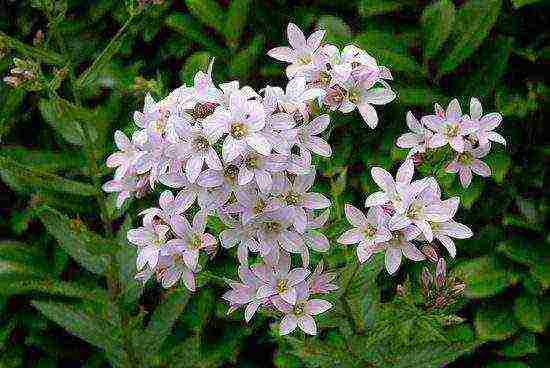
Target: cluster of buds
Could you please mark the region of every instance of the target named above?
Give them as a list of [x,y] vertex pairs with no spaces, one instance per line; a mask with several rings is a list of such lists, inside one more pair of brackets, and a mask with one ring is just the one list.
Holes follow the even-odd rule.
[[358,209],[348,204],[345,208],[346,216],[353,228],[345,232],[338,240],[341,244],[357,244],[357,257],[361,263],[369,260],[374,253],[385,252],[385,267],[391,275],[398,270],[403,257],[415,261],[420,261],[433,258],[433,245],[437,239],[453,258],[456,254],[456,248],[452,238],[465,239],[473,235],[472,231],[466,226],[453,220],[459,205],[459,197],[452,197],[445,200],[441,200],[441,190],[435,178],[429,177],[413,181],[414,165],[412,160],[408,159],[400,167],[395,178],[383,168],[375,167],[371,170],[372,178],[381,190],[368,196],[365,202],[368,211],[366,216]]
[[[350,113],[357,106],[369,126],[374,127],[378,119],[371,104],[385,104],[396,96],[385,80],[391,78],[388,69],[377,65],[376,61],[364,51],[354,46],[347,46],[341,54],[333,45],[320,45],[325,31],[317,31],[307,39],[292,23],[287,30],[292,47],[270,50],[270,55],[292,62],[288,70],[290,79],[285,89],[267,86],[258,93],[249,86],[240,87],[238,80],[217,85],[212,80],[212,61],[207,71],[196,73],[193,87],[182,86],[157,103],[147,94],[143,112],[136,112],[133,119],[138,129],[129,137],[119,130],[114,134],[118,151],[107,158],[107,167],[116,168],[114,179],[104,184],[104,191],[118,193],[117,204],[120,208],[128,198],[142,196],[160,184],[170,188],[161,193],[158,207],[142,210],[143,226],[128,231],[128,239],[137,249],[137,279],[145,281],[155,274],[164,287],[170,287],[180,280],[191,290],[195,290],[195,275],[202,268],[201,256],[215,253],[217,239],[204,231],[208,216],[217,216],[226,227],[218,236],[222,247],[236,249],[242,283],[230,282],[232,290],[225,295],[232,311],[243,306],[248,320],[259,307],[278,311],[283,314],[281,333],[289,333],[297,327],[310,334],[317,333],[312,316],[330,309],[331,303],[309,297],[337,289],[331,282],[335,275],[321,273],[322,266],[317,265],[317,271],[309,275],[310,251],[327,252],[330,246],[328,239],[321,231],[329,217],[330,200],[322,194],[311,192],[317,170],[312,164],[312,155],[331,157],[331,147],[321,135],[329,126],[330,118],[319,106]],[[301,267],[291,268],[292,255],[301,262]],[[336,89],[342,94],[339,100],[332,95]],[[194,213],[191,223],[187,217]]]
[[406,115],[407,125],[411,131],[399,137],[396,143],[399,148],[410,148],[408,156],[413,158],[417,161],[422,161],[422,156],[430,151],[440,149],[448,145],[452,148],[454,154],[451,162],[447,164],[445,170],[450,173],[458,173],[462,187],[468,187],[472,179],[472,172],[483,177],[491,176],[491,168],[480,159],[486,156],[490,151],[492,141],[506,146],[506,141],[501,135],[494,131],[502,121],[502,116],[498,113],[490,113],[484,116],[481,104],[477,98],[471,98],[470,105],[470,114],[463,114],[459,102],[455,99],[451,101],[445,111],[439,104],[435,104],[435,114],[424,116],[418,121],[410,111]]
[[463,294],[466,287],[465,283],[457,277],[447,277],[446,263],[444,259],[440,258],[437,262],[435,273],[432,274],[427,267],[424,267],[421,277],[421,291],[424,298],[424,305],[429,310],[441,310],[456,303],[456,302]]
[[39,64],[31,60],[25,60],[17,58],[14,58],[14,67],[10,71],[10,75],[3,78],[4,82],[15,88],[23,88],[29,91],[37,91],[43,88],[42,78]]

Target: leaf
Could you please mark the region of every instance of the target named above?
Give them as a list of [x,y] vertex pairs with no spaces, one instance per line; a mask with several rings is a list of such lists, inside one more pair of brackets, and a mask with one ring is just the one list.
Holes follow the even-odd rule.
[[0,149],[0,154],[14,161],[27,166],[32,169],[54,173],[54,172],[71,170],[80,171],[84,165],[83,159],[73,152],[60,152],[37,150],[31,150],[21,146],[7,146]]
[[519,276],[515,273],[505,268],[501,261],[493,256],[484,256],[461,263],[452,271],[460,277],[464,277],[466,284],[465,296],[469,298],[482,298],[492,296],[499,293],[509,286],[513,285],[519,281]]
[[394,12],[406,6],[410,6],[412,2],[407,0],[360,0],[358,4],[358,10],[360,15],[365,17],[387,13]]
[[68,142],[75,145],[83,146],[88,143],[87,134],[92,141],[96,140],[98,135],[92,123],[85,126],[88,132],[85,132],[81,122],[84,121],[94,121],[96,118],[92,113],[82,108],[80,108],[60,98],[54,98],[52,99],[41,99],[39,102],[39,109],[45,121]]
[[92,344],[104,350],[107,354],[112,362],[122,362],[127,361],[126,353],[123,348],[119,318],[110,319],[116,311],[104,311],[108,307],[90,303],[69,304],[60,302],[35,300],[30,303],[47,317],[63,327],[71,333]]
[[326,43],[336,44],[337,45],[342,46],[349,42],[352,36],[352,31],[349,25],[344,22],[341,18],[335,16],[329,15],[324,15],[319,18],[317,25],[317,29],[325,30],[326,32],[325,36],[323,40]]
[[532,243],[534,242],[523,238],[514,238],[500,243],[497,249],[508,258],[525,266],[529,267],[531,273],[536,280],[540,282],[545,289],[550,287],[550,250],[543,243]]
[[32,293],[42,293],[51,295],[87,299],[93,301],[97,300],[98,298],[107,299],[108,297],[107,293],[102,289],[98,288],[90,288],[75,282],[69,282],[48,278],[43,278],[39,280],[24,280],[12,282],[1,287],[0,294],[13,295]]
[[13,184],[22,191],[29,191],[46,190],[86,196],[96,195],[98,193],[95,187],[89,184],[79,182],[63,178],[56,175],[32,169],[6,157],[0,155],[0,172],[3,180],[9,184]]
[[73,258],[83,266],[90,271],[97,274],[104,274],[109,265],[109,258],[103,254],[111,244],[105,240],[96,235],[91,234],[79,224],[72,221],[64,215],[53,209],[43,205],[38,211],[38,216],[48,231],[58,242],[61,247]]
[[421,19],[423,38],[423,51],[425,60],[431,59],[439,50],[442,45],[448,38],[453,27],[453,24],[455,20],[455,7],[451,0],[440,0],[426,7],[423,12]]
[[512,3],[516,9],[520,8],[527,5],[533,4],[539,2],[543,1],[541,0],[512,0]]
[[511,358],[516,358],[524,356],[528,354],[532,354],[537,353],[538,349],[535,335],[531,333],[523,333],[512,341],[507,343],[499,352],[506,357]]
[[515,317],[523,327],[532,332],[541,333],[543,332],[545,328],[542,309],[540,300],[535,296],[524,292],[521,296],[515,299],[514,308],[514,313]]
[[491,167],[492,176],[497,184],[502,184],[503,183],[512,163],[512,161],[509,155],[501,150],[491,153],[484,161]]
[[222,34],[226,33],[224,29],[226,23],[225,20],[226,20],[224,12],[220,6],[216,1],[212,0],[185,0],[185,3],[191,14],[201,22],[206,25],[212,28]]
[[517,331],[519,327],[515,321],[512,310],[509,306],[492,303],[480,307],[476,312],[474,318],[474,323],[478,337],[483,341],[487,341],[491,340],[496,341],[504,340],[513,335]]
[[226,24],[224,32],[227,43],[232,49],[236,49],[238,45],[247,22],[248,14],[252,0],[231,0],[226,16],[227,18]]
[[431,88],[427,86],[409,87],[401,85],[396,84],[394,87],[396,91],[398,96],[398,100],[403,104],[409,106],[431,106],[437,101],[445,98],[440,92]]
[[242,50],[233,56],[229,62],[228,69],[228,75],[235,77],[239,77],[245,79],[247,78],[255,64],[255,62],[262,52],[263,51],[264,39],[262,34],[255,36],[251,43],[246,49]]
[[211,56],[208,52],[196,52],[187,58],[180,72],[180,78],[183,83],[192,83],[195,74],[200,70],[207,70]]
[[454,31],[451,36],[453,43],[451,49],[439,66],[438,76],[441,76],[451,72],[476,51],[486,37],[496,21],[500,12],[501,4],[501,0],[468,0],[459,10],[453,27]]
[[166,299],[156,308],[146,329],[136,337],[136,341],[135,345],[140,349],[146,350],[150,354],[154,354],[159,351],[163,343],[169,334],[173,325],[180,316],[188,302],[190,297],[190,292],[184,288],[179,288],[173,292],[169,293]]
[[65,61],[62,56],[54,52],[44,49],[40,47],[36,47],[30,46],[19,41],[9,36],[2,32],[0,32],[0,44],[2,41],[6,42],[6,46],[16,50],[18,54],[33,59],[37,59],[45,63],[59,65],[64,65]]
[[[48,264],[44,261],[45,255],[39,249],[20,242],[3,240],[5,241],[0,241],[0,280],[4,280],[8,282],[2,283],[2,288],[18,280],[47,277],[49,275]],[[0,293],[4,293],[1,289]]]
[[204,33],[200,24],[195,21],[192,17],[186,14],[170,14],[165,22],[168,27],[178,32],[182,36],[203,46],[217,55],[222,54],[223,50]]
[[421,66],[409,55],[395,52],[387,49],[379,49],[373,50],[368,52],[371,53],[377,58],[380,65],[387,66],[390,70],[395,71],[399,71],[408,74],[412,76],[421,76],[425,75],[425,73]]

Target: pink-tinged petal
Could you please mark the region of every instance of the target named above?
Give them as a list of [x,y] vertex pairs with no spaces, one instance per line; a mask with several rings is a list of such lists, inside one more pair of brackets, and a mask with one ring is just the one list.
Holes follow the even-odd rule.
[[295,288],[293,286],[282,293],[279,294],[280,297],[286,302],[292,305],[293,305],[296,303],[297,297],[297,292]]
[[396,96],[395,92],[388,88],[374,88],[370,90],[365,94],[365,99],[367,103],[372,104],[379,105],[383,105],[388,103],[394,100]]
[[283,336],[288,334],[292,332],[296,329],[297,325],[297,319],[295,315],[291,314],[286,314],[281,321],[279,329],[280,335]]
[[266,283],[270,283],[275,281],[272,275],[272,272],[268,266],[264,264],[256,264],[251,267],[251,270],[253,274],[263,282]]
[[239,170],[238,175],[238,184],[242,186],[243,186],[249,183],[253,180],[254,176],[254,172],[253,171],[248,169],[246,165],[242,165]]
[[457,173],[460,171],[461,167],[461,165],[457,163],[459,162],[453,161],[445,168],[445,171],[448,173]]
[[448,207],[443,204],[434,204],[427,206],[424,210],[424,214],[427,220],[433,222],[443,222],[447,221],[452,217],[453,213],[453,209]]
[[428,147],[433,148],[439,148],[445,146],[447,143],[447,141],[444,136],[440,133],[435,133],[428,142]]
[[172,224],[174,232],[175,232],[177,236],[182,237],[182,238],[186,236],[190,233],[192,229],[191,226],[186,218],[182,217],[180,217],[180,221],[177,221]]
[[359,242],[363,241],[364,238],[362,230],[358,228],[353,228],[346,231],[338,238],[337,242],[341,244],[346,244],[346,245],[359,243]]
[[489,131],[494,129],[499,126],[502,121],[502,115],[498,113],[491,113],[482,117],[480,121],[480,125],[481,129],[485,131]]
[[260,302],[256,301],[248,304],[245,309],[245,321],[248,322],[252,319],[258,309],[261,304]]
[[396,146],[400,147],[401,148],[412,148],[418,146],[422,141],[422,137],[415,133],[406,133],[402,135],[396,140]]
[[427,221],[421,220],[416,220],[418,221],[414,221],[414,225],[420,230],[428,242],[432,242],[433,240],[433,233],[430,225]]
[[393,192],[395,189],[395,183],[393,178],[389,172],[382,168],[378,167],[373,167],[371,170],[371,175],[376,184],[385,192]]
[[159,204],[161,208],[165,210],[170,209],[171,206],[174,202],[174,197],[171,191],[169,190],[165,190],[167,191],[162,192],[159,198]]
[[131,148],[131,143],[127,136],[121,131],[117,130],[114,135],[115,142],[118,148],[121,150],[125,151]]
[[425,259],[425,257],[423,253],[414,246],[413,245],[409,243],[408,245],[402,247],[403,255],[404,253],[405,257],[411,260],[416,261],[420,261]]
[[190,291],[193,292],[196,290],[196,286],[193,272],[189,271],[184,271],[182,274],[182,279],[186,288]]
[[116,207],[120,209],[126,200],[130,198],[131,196],[130,192],[126,191],[121,191],[118,195],[116,201]]
[[328,126],[330,122],[330,116],[326,114],[325,114],[316,118],[307,125],[306,128],[307,132],[311,135],[316,135],[322,133]]
[[181,275],[181,271],[179,271],[176,269],[169,269],[164,275],[162,279],[162,286],[165,288],[171,288],[179,279]]
[[277,292],[274,287],[273,287],[269,285],[263,285],[258,288],[256,295],[256,297],[261,299],[270,297],[276,294],[277,294]]
[[362,244],[357,247],[356,251],[359,262],[362,263],[369,260],[371,257],[373,253],[373,249],[365,244]]
[[478,175],[483,177],[487,177],[491,176],[491,170],[489,166],[485,163],[482,161],[474,158],[470,167],[472,171]]
[[310,335],[316,335],[317,333],[317,328],[314,318],[307,314],[306,314],[299,317],[298,318],[297,323],[299,328],[304,332]]
[[411,111],[408,111],[406,115],[406,119],[407,125],[412,132],[420,134],[423,134],[424,130],[424,129],[421,123],[414,116]]
[[401,249],[393,247],[390,247],[386,249],[385,256],[385,265],[387,270],[390,275],[395,273],[398,269],[401,263],[402,254]]
[[272,179],[271,174],[264,170],[259,169],[261,170],[255,170],[255,178],[259,188],[261,192],[265,193],[269,192],[272,186]]
[[477,98],[473,97],[472,97],[470,101],[470,117],[474,120],[479,120],[481,117],[483,112],[481,103],[480,102]]
[[205,161],[208,167],[213,170],[222,170],[223,168],[221,161],[218,155],[214,149],[210,148],[209,148],[205,158]]
[[243,144],[243,142],[235,140],[232,136],[229,135],[225,138],[222,149],[222,154],[223,160],[227,163],[231,162],[237,158],[240,155],[244,153],[246,149],[246,145]]
[[365,207],[370,207],[379,206],[384,204],[388,202],[389,200],[385,192],[380,191],[372,194],[368,196],[365,202]]
[[456,254],[456,247],[453,240],[449,237],[445,235],[438,235],[437,238],[441,243],[447,250],[452,258],[455,258]]
[[302,282],[309,276],[310,272],[308,269],[304,268],[296,268],[289,271],[288,277],[289,285],[291,286],[295,286],[298,284]]
[[297,176],[294,181],[294,183],[293,187],[295,192],[300,193],[304,193],[308,191],[312,186],[314,182],[316,172],[312,169],[306,174]]
[[281,235],[281,247],[282,247],[289,252],[294,253],[300,253],[304,247],[302,238],[300,237],[298,233],[291,231],[283,231]]
[[371,104],[367,103],[363,103],[357,106],[357,107],[362,117],[364,122],[372,129],[376,128],[376,127],[378,123],[378,117],[375,109]]
[[309,315],[318,315],[327,311],[332,308],[333,305],[329,302],[325,300],[321,299],[310,299],[306,304],[304,310],[305,313]]
[[292,220],[293,222],[294,227],[298,233],[302,234],[305,232],[307,224],[307,215],[305,211],[300,207],[296,207],[294,211],[294,215]]
[[445,223],[439,224],[439,232],[448,236],[459,239],[466,239],[472,237],[473,233],[471,229],[465,225],[454,221],[450,221]]
[[396,179],[397,182],[402,183],[409,184],[411,181],[414,174],[414,164],[412,160],[409,159],[404,161],[404,162],[399,168],[397,172]]
[[310,231],[307,235],[306,239],[307,243],[308,246],[318,252],[324,252],[328,251],[330,247],[330,243],[327,237],[323,234],[319,232],[315,231]]
[[472,178],[472,173],[470,169],[471,168],[461,168],[459,174],[460,181],[463,187],[465,188],[469,186],[471,182]]
[[192,249],[194,250],[189,250],[185,252],[182,254],[182,258],[187,267],[193,270],[195,269],[198,263],[199,254],[198,250]]
[[237,251],[237,256],[238,260],[241,265],[248,265],[248,247],[243,243],[242,243],[238,246]]
[[325,34],[325,30],[318,30],[311,34],[307,39],[307,45],[312,51],[317,49],[320,45]]
[[502,145],[506,146],[506,141],[504,137],[503,137],[499,134],[495,132],[488,132],[487,134],[487,138],[490,142],[491,141],[502,144]]
[[276,309],[285,314],[289,314],[292,310],[293,306],[283,300],[280,297],[276,296],[272,298],[271,297],[271,302],[272,302]]
[[113,168],[124,164],[126,160],[126,156],[124,153],[120,152],[115,152],[108,157],[106,161],[106,166],[110,168]]
[[456,213],[457,212],[460,201],[460,197],[456,196],[449,198],[448,199],[441,202],[443,206],[444,206],[449,209],[450,217],[453,217]]
[[363,212],[358,209],[352,205],[346,204],[344,209],[346,217],[350,223],[354,226],[359,228],[363,228],[368,225],[368,223],[367,219],[363,213]]
[[407,217],[403,215],[396,214],[392,216],[388,222],[388,225],[387,225],[390,230],[395,231],[403,229],[408,226],[412,223],[410,219]]
[[206,170],[198,177],[197,182],[198,185],[205,188],[212,188],[220,186],[223,184],[223,178],[222,174],[218,171],[212,170]]
[[303,33],[298,26],[293,23],[289,23],[287,27],[287,32],[288,40],[290,44],[294,49],[301,50],[305,48],[306,46],[306,41],[305,37]]
[[463,152],[465,147],[465,143],[463,137],[459,136],[458,136],[449,140],[449,145],[457,152],[461,153]]
[[295,62],[297,58],[296,52],[289,47],[277,47],[270,50],[269,50],[267,54],[271,57],[280,61],[291,63]]
[[304,142],[304,146],[311,151],[321,156],[326,157],[330,157],[332,154],[332,150],[329,144],[323,139],[318,137],[312,136],[311,136]]
[[324,209],[330,207],[331,203],[329,199],[324,196],[323,194],[317,193],[306,193],[303,197],[303,207],[309,209]]
[[459,121],[462,116],[462,113],[459,101],[457,99],[453,99],[449,104],[446,111],[446,115],[448,120],[453,121]]
[[421,123],[425,126],[432,130],[432,131],[442,133],[443,129],[443,125],[444,121],[442,117],[435,115],[429,115],[421,118]]
[[265,155],[269,155],[271,152],[272,147],[270,142],[269,142],[265,136],[260,133],[255,133],[251,134],[246,137],[246,141],[248,145],[261,154]]
[[112,180],[107,182],[102,186],[102,190],[109,193],[114,192],[119,192],[123,190],[123,186],[121,182],[116,180]]

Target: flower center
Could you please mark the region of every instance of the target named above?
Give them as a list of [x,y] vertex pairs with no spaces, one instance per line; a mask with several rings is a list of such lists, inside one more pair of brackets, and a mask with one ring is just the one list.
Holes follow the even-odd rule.
[[370,224],[369,223],[364,231],[364,234],[366,238],[371,238],[375,235],[377,230],[376,229],[373,225]]
[[184,263],[183,257],[180,254],[176,253],[171,256],[171,258],[174,264],[179,265],[185,264]]
[[295,307],[294,305],[293,308],[293,314],[297,316],[300,316],[304,314],[305,312],[305,304],[303,303],[296,303]]
[[321,84],[326,85],[327,85],[330,83],[331,77],[329,73],[322,71],[319,76],[319,80]]
[[198,151],[204,151],[209,147],[209,143],[207,139],[204,137],[200,137],[196,139],[195,139],[193,143],[194,148]]
[[460,131],[460,127],[459,127],[458,123],[453,123],[449,125],[448,125],[445,131],[445,135],[450,138],[458,136]]
[[257,169],[259,166],[259,159],[257,156],[253,155],[250,155],[246,158],[245,163],[245,164],[248,169]]
[[281,224],[277,222],[273,221],[270,221],[265,223],[265,230],[268,232],[278,232],[281,228]]
[[307,55],[303,55],[298,59],[298,63],[302,64],[303,65],[308,65],[312,60],[311,56]]
[[263,212],[267,206],[267,203],[261,199],[259,199],[253,208],[253,212],[256,216],[257,215]]
[[458,155],[458,162],[463,165],[466,166],[468,166],[472,164],[473,158],[471,154],[467,152],[463,152]]
[[191,113],[192,116],[197,119],[201,119],[205,118],[213,113],[217,105],[218,104],[212,103],[199,103],[197,104],[196,104]]
[[281,294],[282,293],[286,292],[288,289],[288,285],[287,280],[278,280],[276,286],[277,293]]
[[292,192],[290,192],[286,195],[285,200],[288,205],[297,205],[300,201],[300,196],[296,193]]
[[407,216],[411,219],[417,219],[421,216],[422,212],[422,208],[420,206],[416,205],[412,204],[407,212]]
[[192,234],[189,243],[190,248],[193,249],[200,249],[202,246],[202,241],[201,237],[195,234]]
[[229,165],[224,168],[224,174],[223,172],[224,177],[232,180],[236,179],[237,176],[239,171],[238,167],[234,165]]
[[349,91],[349,101],[353,103],[354,104],[358,104],[360,101],[361,96],[360,91],[357,90],[357,89],[353,89]]
[[232,124],[230,129],[230,133],[232,137],[239,140],[245,137],[247,133],[247,129],[245,125],[242,123],[235,123],[233,124]]

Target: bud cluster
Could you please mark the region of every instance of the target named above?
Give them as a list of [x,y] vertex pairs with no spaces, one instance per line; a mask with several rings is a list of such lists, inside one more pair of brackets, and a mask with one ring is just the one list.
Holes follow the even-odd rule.
[[31,60],[26,60],[17,58],[13,58],[14,66],[10,71],[10,75],[3,78],[4,82],[15,88],[20,87],[30,91],[39,91],[43,86],[40,68],[39,64]]
[[424,299],[424,304],[427,309],[444,309],[449,306],[455,304],[458,299],[462,296],[466,287],[465,283],[456,277],[447,277],[446,263],[444,259],[440,258],[437,262],[435,273],[431,273],[427,267],[424,267],[421,277],[421,289]]

